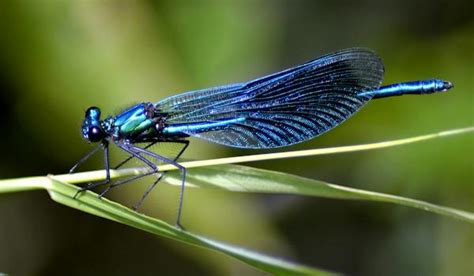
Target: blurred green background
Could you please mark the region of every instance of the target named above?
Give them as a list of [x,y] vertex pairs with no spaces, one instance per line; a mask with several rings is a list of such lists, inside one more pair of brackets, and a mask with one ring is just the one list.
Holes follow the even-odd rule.
[[[1,1],[0,6],[0,103],[2,151],[0,162],[0,178],[64,173],[92,147],[81,138],[79,130],[84,110],[91,105],[100,106],[105,114],[113,114],[133,103],[158,100],[179,92],[256,78],[342,48],[361,46],[374,49],[383,58],[386,68],[385,83],[438,77],[452,81],[456,87],[448,93],[428,96],[404,97],[373,101],[346,123],[321,137],[284,150],[303,149],[371,142],[411,136],[474,125],[474,21],[472,0],[334,1],[168,1]],[[189,231],[298,262],[352,275],[471,275],[474,271],[474,230],[472,225],[413,209],[385,204],[288,196],[258,195],[187,189],[183,222]],[[71,275],[261,275],[258,271],[228,257],[161,238],[55,204],[44,191],[0,195],[0,271],[18,275],[52,275],[66,272]],[[358,153],[248,164],[358,188],[401,195],[474,212],[474,136],[466,135],[396,148]],[[173,222],[178,201],[176,188],[161,184],[146,201],[142,212]],[[185,158],[198,159],[249,154],[255,152],[231,149],[193,139]],[[137,183],[114,191],[109,197],[129,205],[137,201],[146,183]],[[103,168],[98,157],[83,169]]]

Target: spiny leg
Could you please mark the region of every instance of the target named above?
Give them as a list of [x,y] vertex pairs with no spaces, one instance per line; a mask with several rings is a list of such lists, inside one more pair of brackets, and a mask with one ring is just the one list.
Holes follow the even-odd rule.
[[[154,172],[150,172],[152,173],[147,173],[129,178],[122,181],[115,182],[115,183],[110,185],[103,191],[99,194],[99,198],[102,198],[109,191],[114,187],[127,183],[145,176],[146,176],[156,173]],[[133,154],[132,155],[128,157],[113,168],[115,170],[119,168],[135,157]],[[146,149],[157,143],[157,141],[154,141],[144,147]],[[95,186],[94,187],[101,185],[99,184]]]
[[172,160],[154,153],[132,145],[128,145],[128,147],[132,150],[136,152],[141,153],[148,155],[153,158],[157,159],[172,165],[179,169],[182,173],[181,189],[180,191],[179,202],[176,226],[184,230],[184,228],[180,223],[182,211],[185,184],[186,174],[186,168],[181,165],[175,161]]
[[[81,188],[75,195],[74,198],[76,198],[78,194],[86,190],[89,190],[99,186],[104,185],[110,183],[110,163],[108,143],[103,142],[96,148],[90,152],[79,161],[71,170],[75,170],[78,166],[91,157],[99,148],[104,147],[105,154],[104,158],[106,166],[106,179],[103,181],[94,183],[90,183],[85,187]],[[116,169],[123,165],[133,158],[134,156],[132,155],[117,165],[114,169]],[[106,190],[99,195],[99,198],[103,197],[104,193],[110,190],[110,186],[108,186]],[[149,148],[157,142],[153,142],[149,144],[144,148]]]
[[[111,189],[121,185],[126,184],[134,180],[140,179],[140,178],[154,174],[156,172],[149,172],[147,173],[142,174],[134,176],[133,176],[124,180],[118,181],[109,186],[106,190],[105,190],[99,195],[104,196]],[[189,141],[187,140],[177,140],[172,142],[182,144],[184,145],[178,153],[174,158],[173,161],[175,161],[179,159],[189,145]],[[143,148],[145,150],[157,142],[153,142],[155,143],[150,144]],[[135,157],[132,153],[130,159]]]
[[[132,155],[130,156],[124,160],[114,167],[114,169],[117,169],[124,165],[133,158],[135,157]],[[159,141],[155,141],[153,142],[152,142],[144,147],[144,149],[147,149],[157,143]]]
[[135,147],[127,143],[118,143],[117,146],[121,148],[123,150],[129,153],[134,157],[145,163],[147,165],[152,169],[154,173],[158,172],[158,168],[157,167],[154,163],[142,156],[137,152],[134,149]]
[[165,175],[165,173],[161,173],[160,175],[148,188],[142,196],[141,199],[131,208],[136,211],[140,208],[143,203],[145,199],[151,191],[155,188],[158,183]]
[[117,181],[107,187],[104,191],[99,194],[99,197],[103,197],[107,193],[113,188],[123,185],[146,176],[148,176],[156,173],[155,171],[151,171],[151,172],[144,173],[139,175],[133,176],[123,180]]
[[93,155],[101,148],[103,147],[103,144],[100,144],[100,145],[96,147],[92,150],[90,151],[77,162],[69,171],[69,173],[72,173],[76,171],[76,169],[86,161]]
[[[133,208],[134,210],[138,210],[150,192],[155,188],[158,183],[166,174],[166,172],[162,172],[158,179],[153,182],[145,192],[142,196],[141,198]],[[185,140],[179,140],[174,142],[180,143],[184,145],[183,147],[173,160],[175,162],[177,161],[184,152],[189,145],[189,141]],[[183,229],[185,229],[181,227],[183,226],[179,226]]]
[[[112,184],[105,189],[100,195],[100,197],[102,197],[111,190],[111,189],[121,185],[126,184],[133,181],[152,174],[157,173],[153,171],[151,172],[150,172],[131,177],[124,180],[118,181]],[[138,207],[134,209],[137,209],[141,205],[146,197],[153,189],[164,176],[166,172],[163,172],[158,178],[146,191],[144,195],[136,205],[134,205]],[[174,158],[173,161],[175,161],[179,159],[181,155],[182,155],[189,145],[189,141],[185,140],[177,140],[172,142],[177,143],[183,144],[183,146],[179,152]],[[150,144],[143,148],[145,150],[157,142],[154,142]],[[131,157],[129,157],[127,161],[135,157],[132,153]]]
[[[99,196],[99,198],[103,197],[107,193],[113,188],[133,181],[143,177],[148,176],[155,173],[156,172],[149,172],[151,173],[146,173],[136,176],[120,181],[118,181],[108,186]],[[114,167],[114,169],[117,169],[124,165],[136,156],[132,155],[131,155]],[[154,145],[160,141],[153,141],[144,147],[144,149],[148,149],[150,147]],[[156,182],[155,180],[156,183],[163,177],[161,175]],[[183,148],[178,155],[178,157],[182,154]],[[188,142],[184,148],[185,149],[189,143]],[[141,202],[139,202],[139,205],[141,205]],[[143,198],[141,201],[145,200]],[[157,185],[152,185],[154,186],[153,187]]]
[[110,169],[109,150],[109,145],[107,141],[104,141],[102,145],[103,145],[104,149],[104,161],[106,173],[106,177],[105,180],[98,182],[94,183],[90,183],[86,186],[79,189],[76,193],[73,198],[75,199],[80,193],[84,191],[89,190],[95,187],[109,183],[111,179],[110,178]]

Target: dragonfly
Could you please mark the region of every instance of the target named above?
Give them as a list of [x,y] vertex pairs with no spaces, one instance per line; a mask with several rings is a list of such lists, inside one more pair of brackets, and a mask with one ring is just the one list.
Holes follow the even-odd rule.
[[[131,106],[119,114],[101,119],[101,110],[94,106],[87,109],[82,125],[82,137],[90,143],[98,143],[97,147],[84,156],[70,171],[71,173],[100,149],[104,150],[104,158],[106,178],[100,182],[90,183],[79,190],[75,197],[81,192],[102,185],[109,184],[100,197],[112,188],[148,175],[156,174],[157,178],[144,194],[135,209],[139,207],[148,194],[165,175],[159,171],[157,162],[169,163],[180,170],[181,180],[176,226],[182,229],[181,220],[187,169],[177,161],[189,145],[188,137],[194,137],[230,147],[253,149],[265,149],[285,147],[306,141],[318,136],[341,124],[371,100],[395,96],[427,94],[446,91],[454,87],[451,82],[438,79],[432,79],[404,82],[381,86],[384,73],[384,66],[380,57],[370,49],[360,48],[349,48],[325,55],[297,66],[266,76],[249,81],[192,91],[169,97],[156,102],[144,102]],[[137,159],[149,168],[149,172],[114,183],[111,182],[110,171],[109,146],[112,143],[128,154],[128,158],[114,168],[120,167],[131,159]],[[173,158],[166,157],[148,149],[154,144],[169,142],[182,144],[181,151]]]

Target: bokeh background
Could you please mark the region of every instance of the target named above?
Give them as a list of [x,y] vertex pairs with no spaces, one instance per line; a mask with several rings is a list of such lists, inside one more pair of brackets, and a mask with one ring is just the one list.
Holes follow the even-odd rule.
[[[1,139],[0,178],[66,173],[71,166],[91,148],[81,137],[79,129],[84,110],[91,105],[100,106],[105,114],[113,114],[133,103],[158,100],[179,92],[256,78],[342,48],[358,46],[372,48],[383,58],[386,68],[385,83],[438,77],[452,81],[456,88],[448,93],[426,96],[409,96],[373,101],[346,123],[319,138],[284,150],[304,149],[371,142],[411,136],[474,125],[474,12],[472,0],[300,1],[179,1],[0,1],[0,127]],[[183,221],[188,230],[213,238],[298,262],[352,275],[471,275],[474,271],[474,230],[472,225],[418,210],[381,203],[349,201],[278,195],[258,195],[187,189]],[[258,271],[223,255],[160,238],[53,203],[45,191],[0,195],[0,271],[18,275],[157,275],[261,275]],[[401,195],[474,212],[474,136],[465,135],[401,147],[367,152],[248,164],[252,166],[287,172],[358,188]],[[177,188],[162,184],[147,200],[143,212],[173,222],[177,204]],[[201,159],[254,153],[193,140],[184,158]],[[114,191],[110,197],[129,206],[138,199],[145,186],[137,183]],[[83,169],[101,169],[102,161],[98,157]]]

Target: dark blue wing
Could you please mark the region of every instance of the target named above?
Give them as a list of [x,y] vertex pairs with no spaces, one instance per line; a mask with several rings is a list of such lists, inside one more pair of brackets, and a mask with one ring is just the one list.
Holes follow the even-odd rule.
[[183,133],[233,147],[248,148],[272,148],[290,145],[310,139],[331,129],[345,120],[370,100],[370,96],[356,96],[359,92],[377,89],[381,84],[384,72],[382,61],[375,53],[366,49],[354,48],[333,53],[287,70],[247,82],[188,92],[168,98],[156,103],[156,108],[167,114],[168,133]]

